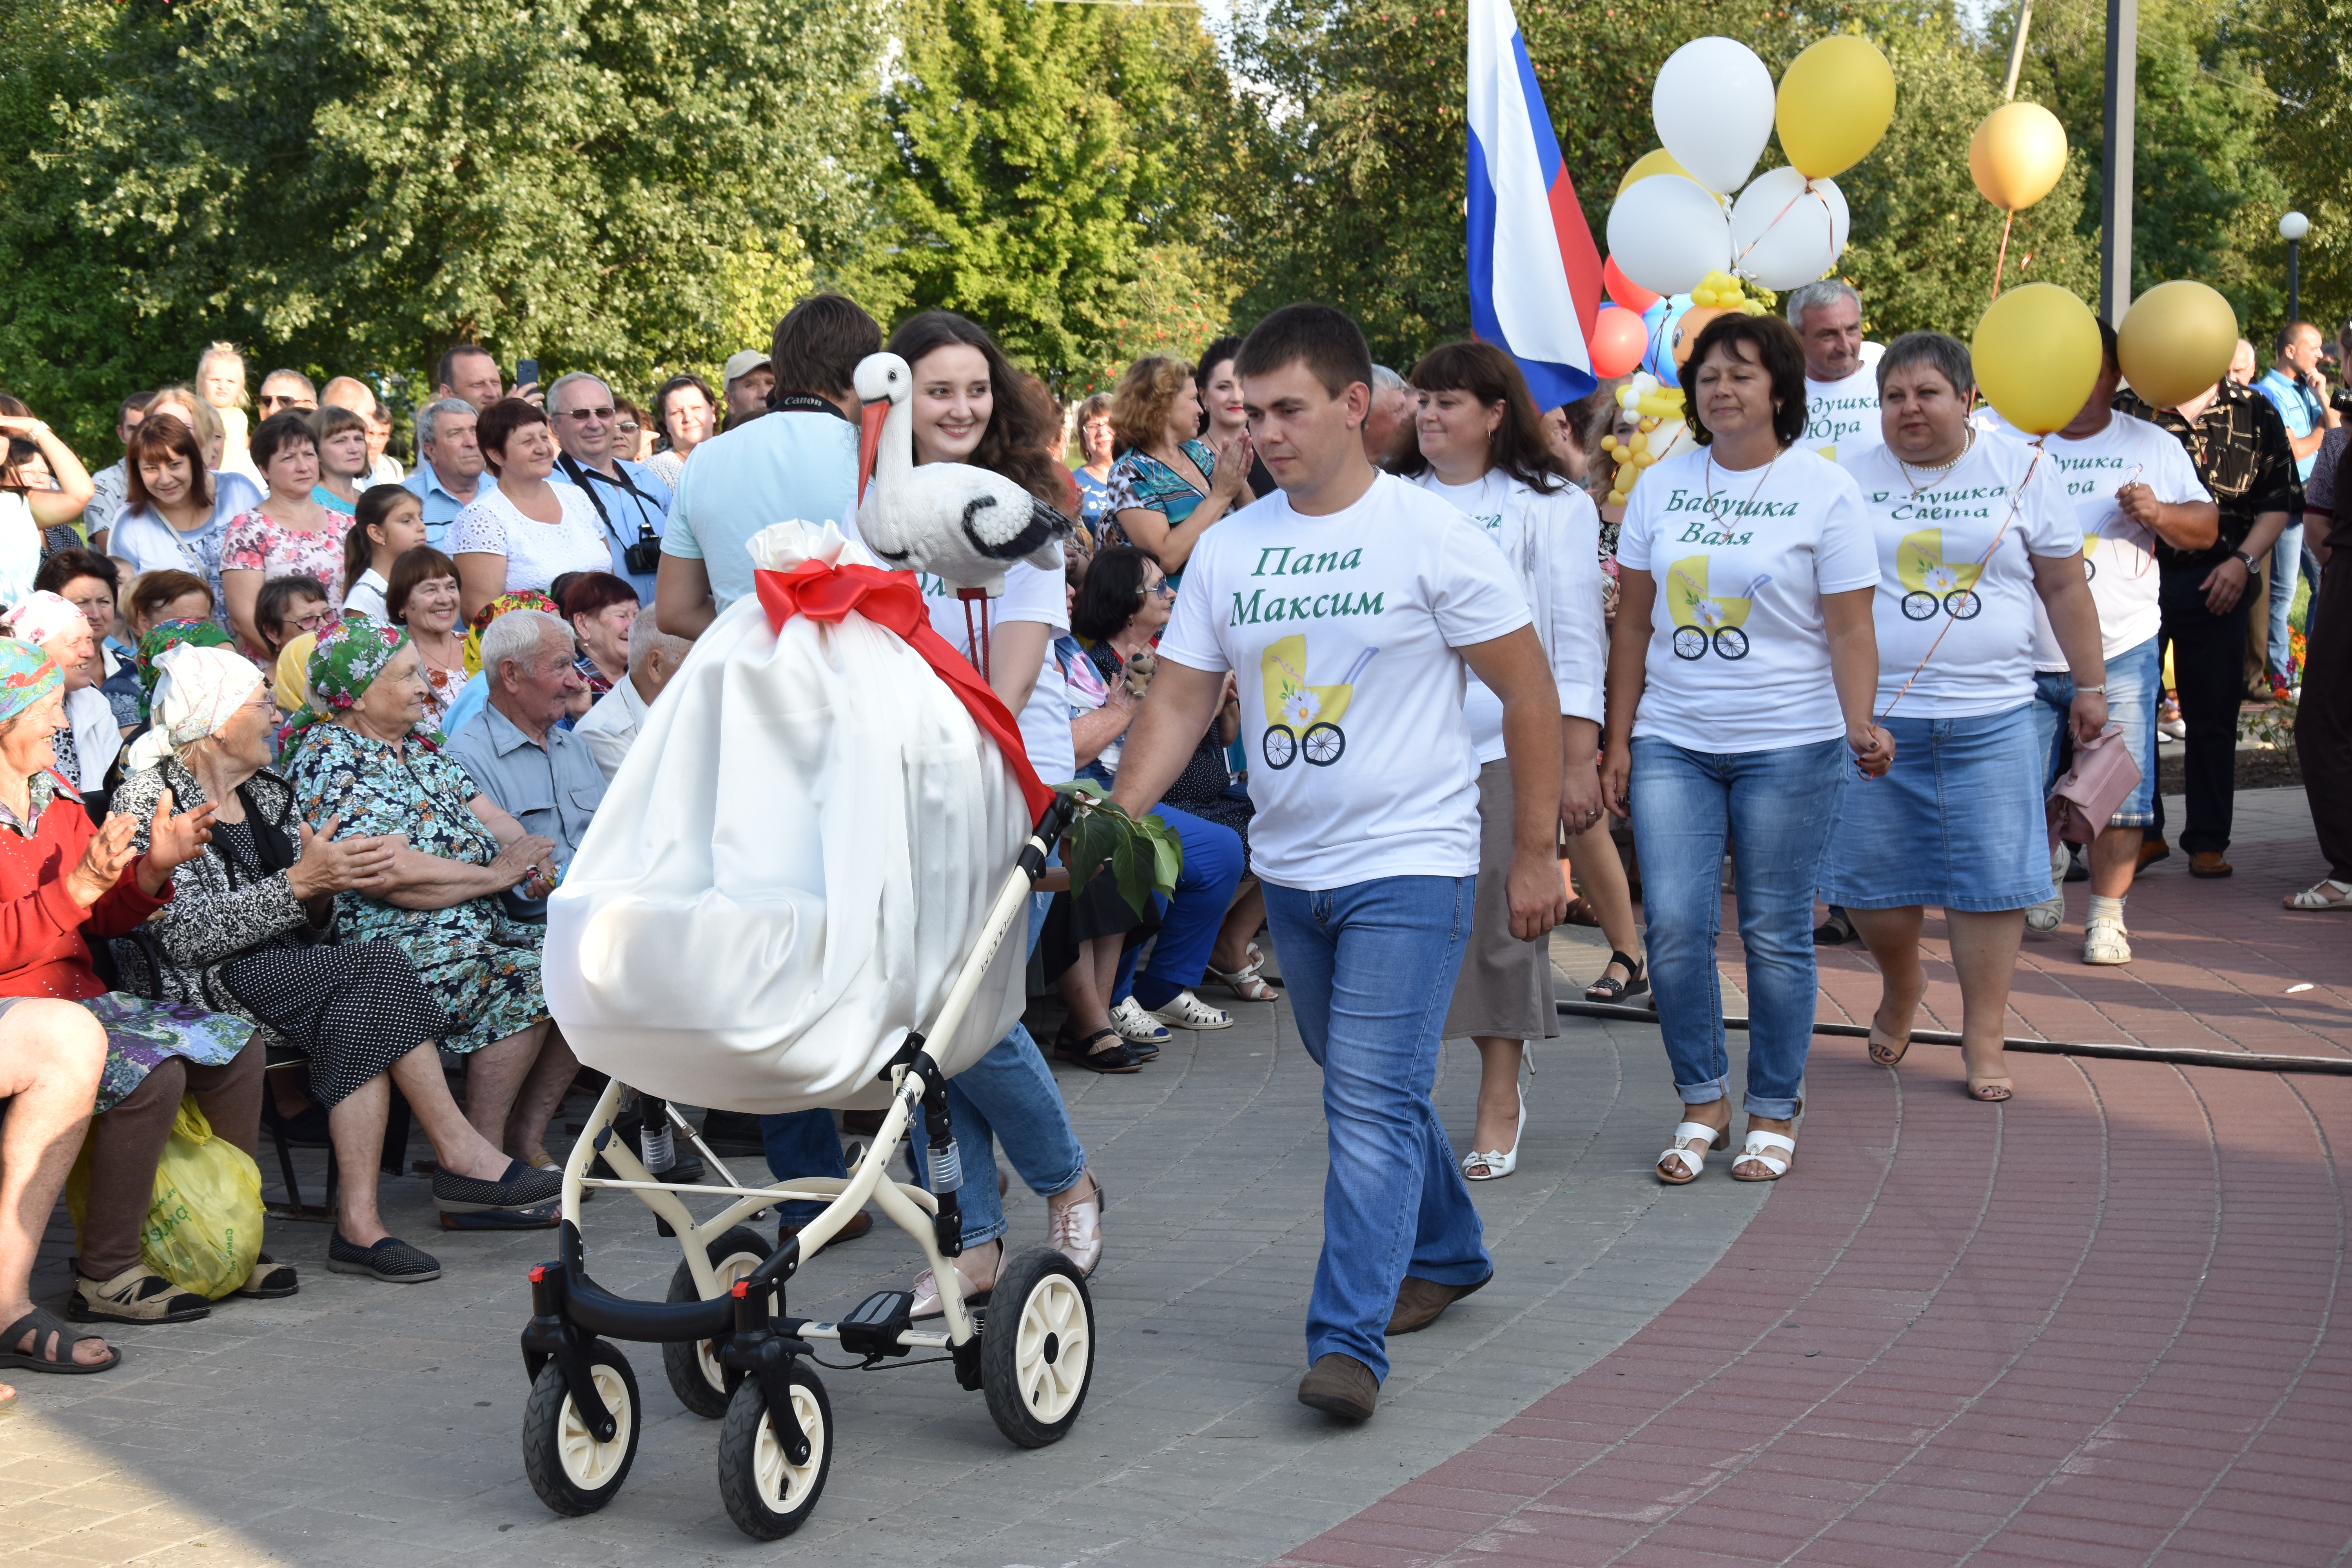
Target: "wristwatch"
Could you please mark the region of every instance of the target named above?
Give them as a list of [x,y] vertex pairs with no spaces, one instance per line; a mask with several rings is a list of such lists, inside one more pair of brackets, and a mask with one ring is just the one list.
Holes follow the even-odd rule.
[[2259,569],[2256,558],[2241,550],[2231,552],[2233,557],[2244,564],[2250,574],[2256,574]]
[[2076,695],[2086,693],[2095,693],[2105,697],[2108,689],[2105,683],[2094,685],[2078,685],[2074,689]]

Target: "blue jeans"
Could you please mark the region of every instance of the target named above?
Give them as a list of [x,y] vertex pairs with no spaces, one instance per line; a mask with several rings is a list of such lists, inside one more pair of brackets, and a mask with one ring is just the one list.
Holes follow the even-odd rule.
[[1664,1041],[1679,1096],[1688,1106],[1711,1102],[1727,1094],[1727,1063],[1716,950],[1720,921],[1720,869],[1727,841],[1735,866],[1739,928],[1746,958],[1750,1026],[1744,1109],[1752,1117],[1780,1121],[1795,1115],[1818,1005],[1811,909],[1851,763],[1843,740],[1741,753],[1705,753],[1638,735],[1632,740],[1632,818],[1642,873],[1650,968]]
[[2271,578],[2267,616],[2267,667],[2271,673],[2284,677],[2288,671],[2290,627],[2289,617],[2304,558],[2305,529],[2298,511],[2293,522],[2282,531],[2271,552]]
[[1406,1275],[1445,1284],[1475,1284],[1493,1273],[1479,1219],[1431,1098],[1444,1019],[1473,922],[1476,878],[1392,877],[1317,892],[1264,884],[1268,914],[1297,1026],[1309,1056],[1323,1068],[1328,1159],[1324,1201],[1325,1237],[1310,1300],[1307,1333],[1309,1362],[1333,1352],[1354,1357],[1383,1379],[1389,1368],[1383,1332]]
[[[974,1247],[1002,1237],[1008,1226],[995,1179],[994,1142],[1000,1141],[1015,1171],[1034,1193],[1049,1195],[1073,1186],[1086,1169],[1086,1152],[1076,1139],[1058,1088],[1041,1052],[1023,1025],[1016,1023],[1009,1035],[947,1084],[950,1121],[965,1182],[959,1194],[963,1245]],[[927,1121],[919,1106],[910,1136],[909,1157],[919,1183],[929,1188]],[[1028,938],[1034,948],[1050,895],[1032,896]]]
[[[842,1143],[831,1112],[823,1109],[793,1113],[761,1115],[758,1120],[767,1163],[775,1179],[787,1182],[801,1177],[845,1177],[847,1172],[842,1157]],[[784,1224],[803,1224],[824,1210],[824,1204],[796,1200],[777,1205],[778,1214]]]

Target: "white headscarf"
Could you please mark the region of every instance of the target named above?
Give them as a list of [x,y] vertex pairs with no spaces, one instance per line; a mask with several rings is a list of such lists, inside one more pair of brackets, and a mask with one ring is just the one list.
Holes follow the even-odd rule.
[[41,590],[33,593],[6,613],[5,623],[9,636],[34,645],[44,645],[78,626],[87,627],[89,624],[80,608],[52,591]]
[[216,733],[231,716],[266,685],[262,672],[247,658],[226,648],[183,643],[166,649],[154,662],[159,675],[151,700],[152,727],[133,742],[123,762],[127,773],[156,766],[166,755],[180,756],[191,746]]

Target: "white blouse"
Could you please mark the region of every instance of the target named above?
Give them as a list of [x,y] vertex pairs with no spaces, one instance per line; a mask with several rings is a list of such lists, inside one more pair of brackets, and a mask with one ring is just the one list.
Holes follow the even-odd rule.
[[501,489],[488,490],[461,510],[452,523],[444,547],[452,556],[471,553],[503,555],[507,562],[504,591],[546,591],[556,577],[569,572],[610,571],[612,556],[592,502],[578,487],[558,482],[550,484],[562,507],[562,521],[550,525],[526,516]]

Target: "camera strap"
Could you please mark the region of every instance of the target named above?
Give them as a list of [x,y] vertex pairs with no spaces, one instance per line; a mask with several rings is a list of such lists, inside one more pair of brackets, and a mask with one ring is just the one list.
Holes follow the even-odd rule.
[[617,480],[581,465],[567,454],[559,456],[559,464],[570,480],[585,493],[607,531],[617,539],[620,534],[596,491],[595,482],[599,481],[625,489],[636,500],[639,516],[638,544],[658,543],[658,537],[651,527],[644,507],[647,498],[631,481],[625,468],[615,459]]

